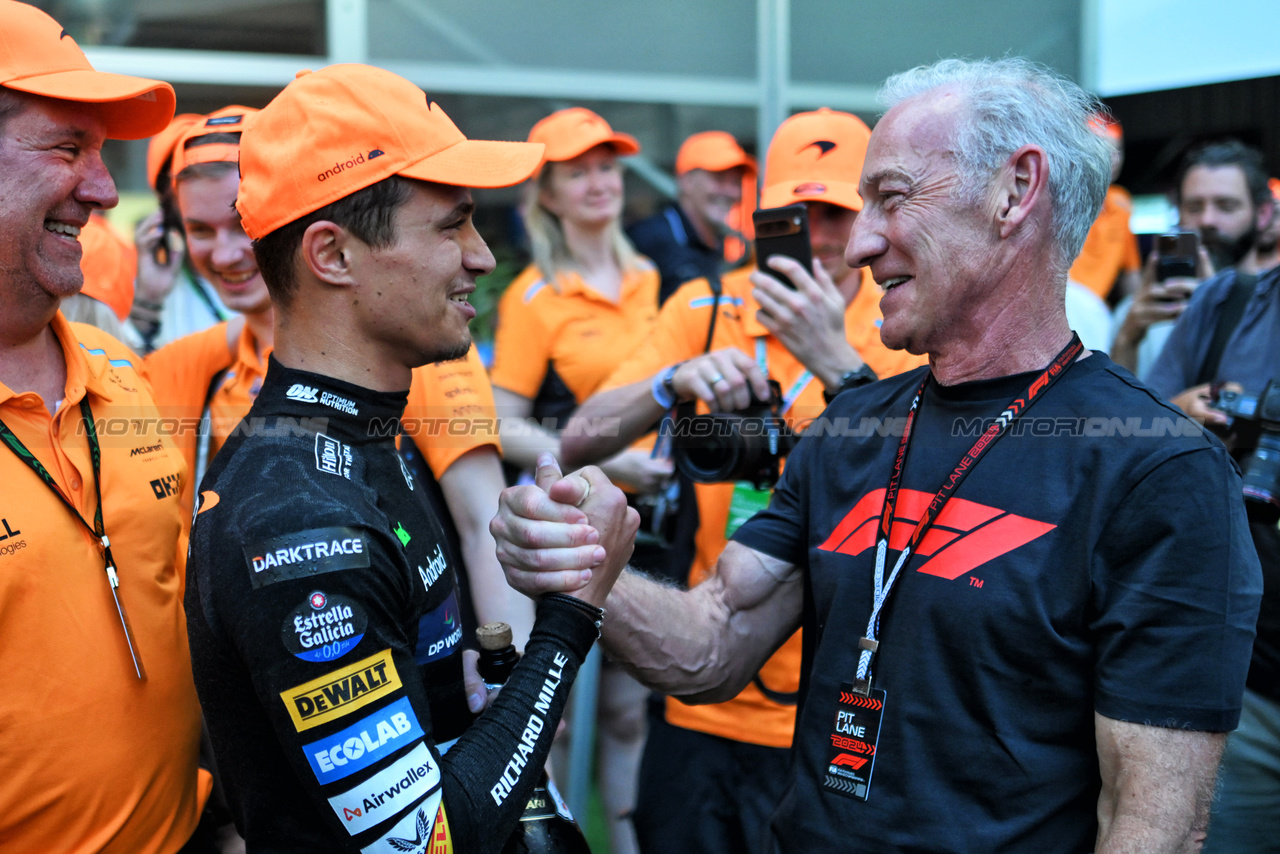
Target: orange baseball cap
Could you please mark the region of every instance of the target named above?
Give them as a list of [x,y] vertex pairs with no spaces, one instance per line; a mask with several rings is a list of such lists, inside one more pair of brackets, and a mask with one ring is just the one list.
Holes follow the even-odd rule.
[[1121,124],[1112,116],[1104,112],[1093,112],[1088,119],[1088,125],[1091,131],[1100,136],[1119,142],[1123,140],[1123,130]]
[[147,171],[149,184],[153,190],[160,190],[157,186],[160,173],[166,164],[170,163],[176,144],[183,134],[197,121],[204,117],[199,114],[186,113],[176,115],[165,129],[151,137],[148,144],[147,159]]
[[137,267],[137,254],[134,246],[117,233],[101,214],[94,213],[81,231],[82,259],[80,264],[85,281],[80,293],[106,303],[121,321],[126,320],[130,312],[134,296],[134,283]]
[[781,207],[795,202],[820,201],[859,211],[864,205],[857,189],[871,132],[862,120],[851,114],[822,108],[817,111],[796,114],[784,121],[775,132],[767,152],[760,204],[762,208]]
[[187,167],[198,163],[221,162],[238,162],[240,149],[239,142],[224,142],[188,147],[192,141],[211,134],[232,133],[243,133],[251,117],[259,113],[256,109],[233,104],[196,119],[178,139],[174,147],[171,174],[176,176]]
[[751,175],[757,172],[756,160],[746,153],[731,134],[721,131],[708,131],[691,135],[683,142],[678,151],[675,164],[675,171],[678,176],[695,169],[717,172],[743,166]]
[[97,110],[105,122],[107,137],[121,139],[139,139],[159,133],[174,115],[175,97],[172,87],[160,81],[96,71],[75,41],[53,18],[33,6],[13,0],[0,0],[0,86],[50,98],[98,105]]
[[300,75],[255,116],[241,136],[240,159],[241,182],[236,203],[245,231],[255,239],[392,175],[464,187],[501,187],[520,183],[533,173],[541,159],[544,146],[529,143],[468,140],[432,98],[409,81],[386,70],[360,64],[340,64]]
[[641,150],[639,142],[631,135],[614,131],[605,119],[590,110],[579,106],[558,111],[537,122],[530,131],[528,142],[545,144],[546,150],[542,162],[558,162],[572,159],[601,144],[610,144],[619,155],[635,155]]

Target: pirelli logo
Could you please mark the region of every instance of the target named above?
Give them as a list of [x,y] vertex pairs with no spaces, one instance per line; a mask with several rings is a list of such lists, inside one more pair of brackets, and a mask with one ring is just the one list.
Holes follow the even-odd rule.
[[333,671],[320,678],[293,687],[280,694],[298,733],[340,718],[400,689],[402,684],[392,660],[391,651],[387,649],[339,670]]

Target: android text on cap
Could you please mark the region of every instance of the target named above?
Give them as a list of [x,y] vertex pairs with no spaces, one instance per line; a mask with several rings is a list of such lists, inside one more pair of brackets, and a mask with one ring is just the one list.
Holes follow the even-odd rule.
[[174,146],[171,174],[175,177],[187,167],[198,163],[221,162],[239,162],[239,142],[223,142],[200,145],[192,145],[195,140],[215,134],[242,134],[251,119],[259,110],[238,105],[232,105],[203,116],[187,127]]
[[861,211],[863,203],[857,189],[871,133],[867,125],[854,115],[823,108],[817,111],[795,114],[780,124],[769,146],[764,170],[761,206],[767,208],[778,207],[797,202],[819,201]]
[[104,119],[108,138],[135,139],[147,137],[162,131],[173,117],[176,97],[171,86],[160,81],[96,71],[75,41],[53,18],[32,6],[12,0],[0,0],[0,86],[19,91],[51,98],[96,105],[96,112]]
[[676,156],[675,171],[677,175],[683,175],[692,170],[699,169],[711,172],[718,172],[742,166],[750,174],[756,174],[756,161],[744,151],[732,135],[722,131],[707,131],[689,136],[681,146]]
[[605,119],[590,110],[578,106],[558,111],[544,118],[534,125],[528,138],[530,143],[543,143],[547,148],[542,162],[556,162],[570,160],[599,145],[606,144],[612,146],[618,155],[633,155],[640,152],[640,143],[629,134],[614,131]]
[[205,117],[194,113],[177,114],[166,127],[149,139],[147,154],[147,172],[149,184],[153,190],[160,190],[157,184],[161,172],[165,165],[170,162],[177,142],[192,124]]
[[236,204],[246,231],[254,239],[393,175],[462,187],[502,187],[519,183],[531,175],[541,159],[544,146],[518,142],[467,140],[432,98],[406,79],[382,69],[359,64],[341,64],[301,74],[255,116],[241,136],[240,152],[241,183]]

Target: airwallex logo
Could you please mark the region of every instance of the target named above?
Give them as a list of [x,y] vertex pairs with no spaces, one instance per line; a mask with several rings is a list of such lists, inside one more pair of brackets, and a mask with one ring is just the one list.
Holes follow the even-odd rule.
[[441,778],[440,771],[426,746],[420,742],[414,749],[394,763],[346,792],[329,799],[330,805],[350,835],[354,836],[396,815],[439,785]]
[[317,180],[323,182],[345,171],[384,155],[386,153],[377,147],[366,153],[358,153],[350,157],[345,161],[336,161],[332,167],[317,175]]
[[281,633],[285,647],[299,659],[315,662],[323,662],[336,660],[355,648],[363,638],[367,623],[366,613],[356,601],[340,595],[327,595],[321,591],[313,591],[305,604],[298,607],[286,618]]

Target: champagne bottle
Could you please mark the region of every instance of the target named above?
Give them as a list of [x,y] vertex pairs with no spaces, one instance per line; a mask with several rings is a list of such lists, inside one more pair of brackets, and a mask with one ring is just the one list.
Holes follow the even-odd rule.
[[[590,849],[582,832],[544,769],[526,804],[516,829],[502,849],[502,854],[590,854]],[[512,643],[512,631],[506,623],[490,623],[476,629],[476,637],[480,647],[479,674],[489,688],[501,687],[510,675],[519,657]]]

